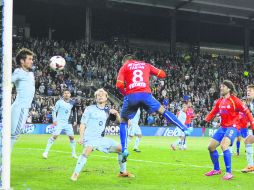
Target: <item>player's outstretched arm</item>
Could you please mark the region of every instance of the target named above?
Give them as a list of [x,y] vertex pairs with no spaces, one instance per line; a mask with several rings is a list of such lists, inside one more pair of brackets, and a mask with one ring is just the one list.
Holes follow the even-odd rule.
[[155,67],[151,65],[150,66],[150,74],[154,75],[159,78],[165,78],[166,76],[166,75],[165,71],[162,70]]
[[221,99],[217,100],[217,101],[214,107],[211,111],[206,117],[205,120],[206,122],[210,122],[216,115],[219,111],[219,105],[221,101]]

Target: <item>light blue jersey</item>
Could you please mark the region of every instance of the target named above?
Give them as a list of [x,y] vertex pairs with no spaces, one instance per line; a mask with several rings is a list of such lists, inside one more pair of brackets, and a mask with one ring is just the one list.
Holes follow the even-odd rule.
[[84,135],[84,139],[87,141],[88,140],[101,138],[103,133],[105,129],[105,125],[107,120],[109,116],[109,111],[106,107],[106,109],[101,109],[96,106],[98,105],[91,105],[86,108],[82,116],[81,120],[81,124],[84,124],[86,127]]
[[21,68],[16,68],[12,75],[12,83],[15,85],[17,93],[17,96],[14,103],[13,104],[23,108],[30,108],[34,97],[35,91],[35,85],[34,74],[35,73],[26,71]]
[[53,121],[57,121],[59,123],[68,124],[69,122],[70,117],[72,109],[75,103],[74,101],[70,100],[67,102],[62,99],[61,99],[57,101],[55,107],[53,109],[52,113]]
[[138,126],[139,125],[140,115],[141,113],[140,109],[138,109],[133,119],[130,120],[130,125],[133,126]]
[[17,93],[16,99],[12,105],[11,114],[11,140],[12,148],[19,135],[24,132],[24,126],[28,117],[29,113],[29,109],[33,100],[35,92],[35,85],[34,76],[33,72],[25,71],[25,70],[21,68],[16,68],[12,75],[12,83],[15,85]]

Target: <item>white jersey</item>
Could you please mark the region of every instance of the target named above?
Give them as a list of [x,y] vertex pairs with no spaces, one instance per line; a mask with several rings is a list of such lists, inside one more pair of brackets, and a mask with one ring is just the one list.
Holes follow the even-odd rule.
[[84,134],[84,138],[86,141],[88,140],[101,138],[106,126],[106,122],[109,116],[109,108],[101,109],[95,105],[91,105],[86,108],[82,116],[81,120],[81,124],[85,124],[86,128]]
[[30,108],[34,97],[35,91],[35,84],[34,73],[32,72],[26,71],[21,68],[16,68],[12,75],[12,82],[15,86],[16,87],[17,95],[14,103],[12,104],[17,105],[23,108]]
[[186,119],[187,117],[186,113],[182,110],[180,110],[178,117],[179,121],[183,124],[185,124]]

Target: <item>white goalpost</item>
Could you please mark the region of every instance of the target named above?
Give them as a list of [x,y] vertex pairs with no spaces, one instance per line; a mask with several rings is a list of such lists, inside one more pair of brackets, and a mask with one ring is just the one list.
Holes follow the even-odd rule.
[[2,122],[3,127],[2,132],[2,189],[6,190],[10,190],[10,177],[11,143],[11,92],[12,88],[11,83],[12,61],[12,34],[13,12],[13,0],[2,0],[3,8],[3,13],[2,18],[3,22],[2,47],[2,90],[2,106],[3,108],[2,113],[3,117]]

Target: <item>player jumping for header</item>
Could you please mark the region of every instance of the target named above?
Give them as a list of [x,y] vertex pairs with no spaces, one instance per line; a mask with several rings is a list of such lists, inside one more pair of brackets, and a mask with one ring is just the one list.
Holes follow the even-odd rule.
[[174,114],[168,111],[152,96],[151,92],[149,79],[151,75],[156,76],[160,78],[165,78],[166,74],[164,71],[153,66],[148,63],[141,61],[137,61],[133,55],[125,55],[122,61],[123,66],[121,67],[118,75],[117,80],[116,86],[124,96],[124,100],[121,113],[120,133],[120,137],[122,148],[122,152],[123,158],[122,162],[126,161],[129,154],[127,149],[127,145],[128,131],[127,133],[128,120],[133,118],[137,112],[138,108],[142,107],[150,113],[157,112],[163,115],[166,119],[174,124],[182,130],[188,132],[186,126],[179,121]]

